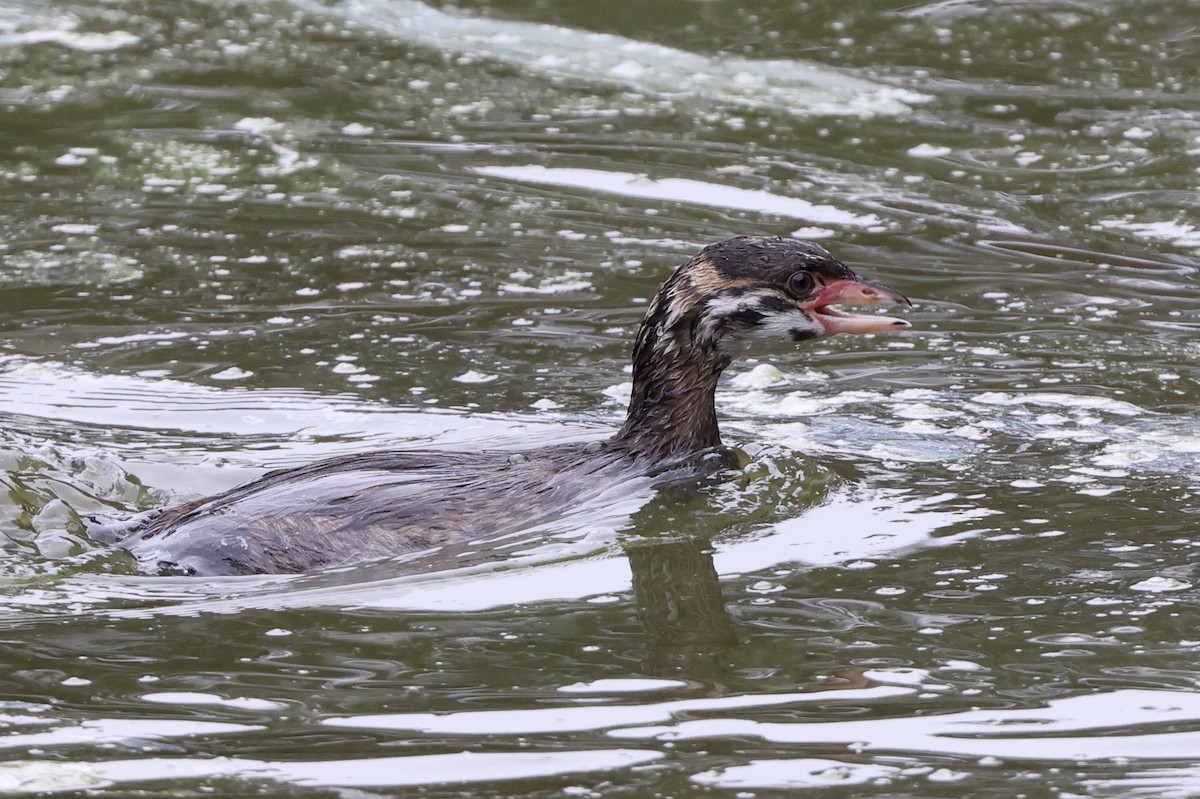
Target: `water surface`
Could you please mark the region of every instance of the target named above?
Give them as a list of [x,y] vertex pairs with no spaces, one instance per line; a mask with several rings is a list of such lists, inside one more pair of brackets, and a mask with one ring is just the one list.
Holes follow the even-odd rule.
[[[287,3],[176,2],[114,6],[32,1],[0,7],[0,250],[0,637],[0,789],[106,795],[403,795],[791,795],[803,788],[842,796],[1194,796],[1200,789],[1196,549],[1200,301],[1195,293],[1200,116],[1195,5],[1182,2],[729,3],[669,0],[641,3],[298,1]],[[509,449],[605,437],[622,419],[632,338],[645,304],[671,269],[704,244],[740,232],[818,238],[854,268],[913,297],[912,330],[892,337],[843,337],[736,364],[717,393],[725,439],[746,456],[743,470],[657,495],[641,486],[592,502],[446,569],[386,563],[308,576],[192,580],[143,577],[84,533],[81,516],[146,509],[230,487],[270,469],[368,448]]]

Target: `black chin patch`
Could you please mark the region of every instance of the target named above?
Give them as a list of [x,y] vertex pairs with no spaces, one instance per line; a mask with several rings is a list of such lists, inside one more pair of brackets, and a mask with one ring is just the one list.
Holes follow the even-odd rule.
[[789,330],[789,335],[793,342],[801,342],[818,337],[818,333],[815,331],[807,329],[796,329],[794,328]]
[[766,314],[754,309],[745,308],[735,312],[729,317],[731,322],[736,325],[747,328],[757,326],[766,316]]

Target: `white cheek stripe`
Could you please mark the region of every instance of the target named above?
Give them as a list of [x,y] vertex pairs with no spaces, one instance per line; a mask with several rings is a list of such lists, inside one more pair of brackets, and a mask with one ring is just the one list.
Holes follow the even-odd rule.
[[[779,345],[791,343],[794,333],[806,333],[818,336],[825,335],[824,326],[797,308],[782,311],[766,310],[763,302],[769,297],[778,297],[774,292],[750,292],[745,294],[717,297],[707,301],[704,315],[695,328],[695,340],[697,344],[704,345],[715,343],[724,349],[736,349],[748,346]],[[718,329],[729,318],[743,311],[752,311],[762,314],[763,318],[754,326],[734,328],[717,340]],[[664,339],[671,340],[667,334],[673,321],[677,321],[681,314],[669,316],[659,333]],[[672,342],[666,346],[674,348]]]
[[793,332],[806,332],[820,335],[824,333],[824,327],[818,322],[797,309],[797,310],[780,313],[768,313],[764,319],[756,326],[742,334],[752,338],[778,342],[791,342]]
[[704,315],[696,328],[695,335],[697,343],[704,345],[712,343],[715,337],[717,325],[723,320],[740,311],[756,307],[758,298],[756,295],[744,294],[746,295],[716,297],[707,302]]
[[754,326],[732,330],[718,344],[723,348],[731,349],[748,346],[779,345],[791,343],[794,333],[806,333],[816,336],[825,335],[824,326],[797,308],[781,311],[765,310],[763,300],[775,293],[755,292],[739,295],[714,298],[708,302],[705,320],[698,326],[697,337],[703,344],[713,340],[719,321],[743,311],[753,311],[763,314],[763,318]]
[[747,310],[760,310],[762,302],[769,295],[761,292],[754,292],[731,296],[722,296],[711,299],[707,302],[708,316],[730,316],[740,311]]
[[698,343],[707,344],[712,342],[716,333],[716,328],[719,322],[739,312],[747,310],[761,311],[761,302],[767,295],[763,293],[747,293],[739,295],[715,297],[707,302],[704,318],[697,327],[696,336]]

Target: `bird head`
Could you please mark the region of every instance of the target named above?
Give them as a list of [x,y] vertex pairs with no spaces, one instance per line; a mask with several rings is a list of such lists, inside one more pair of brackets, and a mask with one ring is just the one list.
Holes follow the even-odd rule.
[[899,331],[910,326],[905,320],[872,314],[851,314],[832,306],[889,304],[912,305],[902,293],[859,277],[824,248],[811,242],[775,237],[739,236],[708,246],[680,267],[662,287],[648,310],[640,345],[679,346],[678,336],[688,334],[693,345],[727,356],[747,350],[777,349],[782,345],[843,333],[856,334]]

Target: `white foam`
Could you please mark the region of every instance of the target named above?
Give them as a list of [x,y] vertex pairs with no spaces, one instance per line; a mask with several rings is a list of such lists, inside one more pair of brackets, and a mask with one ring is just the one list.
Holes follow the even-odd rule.
[[943,157],[950,154],[952,151],[950,147],[942,145],[936,145],[927,143],[923,143],[912,147],[907,150],[907,154],[914,157],[923,158],[928,158]]
[[753,760],[746,764],[699,773],[689,777],[692,782],[712,788],[734,789],[757,788],[796,789],[807,788],[825,788],[872,784],[899,775],[902,770],[898,767],[873,764],[849,763],[829,759],[799,758],[774,760]]
[[99,226],[94,224],[80,223],[65,223],[52,226],[51,230],[64,233],[68,235],[90,235],[95,233],[99,230]]
[[795,230],[790,233],[790,237],[805,240],[828,238],[836,235],[836,231],[828,228],[813,226],[805,226]]
[[1138,238],[1166,241],[1180,247],[1195,248],[1200,246],[1200,230],[1190,222],[1171,221],[1149,222],[1136,222],[1123,218],[1099,220],[1092,228],[1096,230],[1121,230],[1131,233]]
[[243,117],[233,124],[233,129],[238,131],[245,132],[257,135],[263,135],[283,129],[284,124],[270,117]]
[[592,281],[580,279],[578,272],[571,275],[560,275],[547,279],[536,285],[527,285],[509,282],[501,284],[498,288],[503,292],[513,294],[534,294],[545,295],[569,293],[582,291],[592,287]]
[[863,672],[863,677],[870,680],[887,684],[915,686],[921,686],[926,683],[930,676],[929,670],[915,668],[893,668],[889,669],[868,669]]
[[1001,392],[984,392],[973,397],[972,401],[983,404],[1007,406],[1018,405],[1028,405],[1065,408],[1079,410],[1101,411],[1122,416],[1137,416],[1145,414],[1145,410],[1131,403],[1106,397],[1048,392],[1037,392],[1022,394],[1016,394]]
[[98,719],[85,721],[75,726],[66,726],[47,731],[12,734],[0,737],[0,749],[5,749],[104,743],[135,739],[152,739],[231,734],[262,730],[260,726],[227,723],[181,720]]
[[220,371],[212,373],[210,379],[225,381],[242,380],[253,376],[254,372],[249,370],[245,370],[238,367],[229,367]]
[[285,707],[283,703],[267,700],[243,697],[226,698],[213,694],[194,692],[158,692],[145,694],[141,697],[144,701],[163,704],[188,705],[211,705],[250,710],[273,710]]
[[686,687],[687,683],[683,681],[667,679],[637,678],[606,678],[584,683],[576,683],[559,687],[557,690],[562,693],[575,694],[591,694],[632,693],[651,692]]
[[116,345],[149,341],[162,341],[186,338],[189,334],[182,331],[163,331],[150,333],[130,334],[119,336],[104,336],[94,339],[96,343],[107,345]]
[[763,389],[788,384],[792,380],[776,367],[770,364],[763,363],[757,365],[750,370],[736,374],[729,380],[729,384],[736,388],[749,389]]
[[105,33],[91,32],[80,32],[69,29],[43,29],[26,31],[18,34],[12,34],[0,37],[0,42],[30,45],[52,43],[71,49],[87,52],[105,52],[121,49],[141,43],[141,37],[125,31],[113,31]]
[[1161,593],[1185,590],[1192,587],[1191,583],[1162,575],[1148,578],[1131,585],[1130,590],[1149,593]]
[[443,10],[412,0],[351,0],[330,6],[316,0],[291,0],[294,6],[321,17],[335,15],[410,43],[444,52],[456,52],[512,64],[529,72],[619,86],[649,95],[722,103],[801,116],[835,115],[864,117],[907,113],[911,104],[929,101],[927,96],[856,77],[831,67],[794,60],[753,60],[725,54],[705,55],[615,35],[552,25],[473,16]]
[[475,370],[470,370],[451,379],[457,382],[468,384],[479,384],[492,382],[498,379],[498,375],[479,372]]
[[492,177],[548,185],[587,189],[642,199],[688,203],[698,205],[771,214],[813,222],[872,229],[883,224],[880,218],[872,214],[857,214],[828,205],[813,204],[803,199],[778,195],[763,190],[747,189],[685,178],[654,179],[640,174],[580,168],[556,168],[537,165],[487,166],[472,168],[474,172]]

